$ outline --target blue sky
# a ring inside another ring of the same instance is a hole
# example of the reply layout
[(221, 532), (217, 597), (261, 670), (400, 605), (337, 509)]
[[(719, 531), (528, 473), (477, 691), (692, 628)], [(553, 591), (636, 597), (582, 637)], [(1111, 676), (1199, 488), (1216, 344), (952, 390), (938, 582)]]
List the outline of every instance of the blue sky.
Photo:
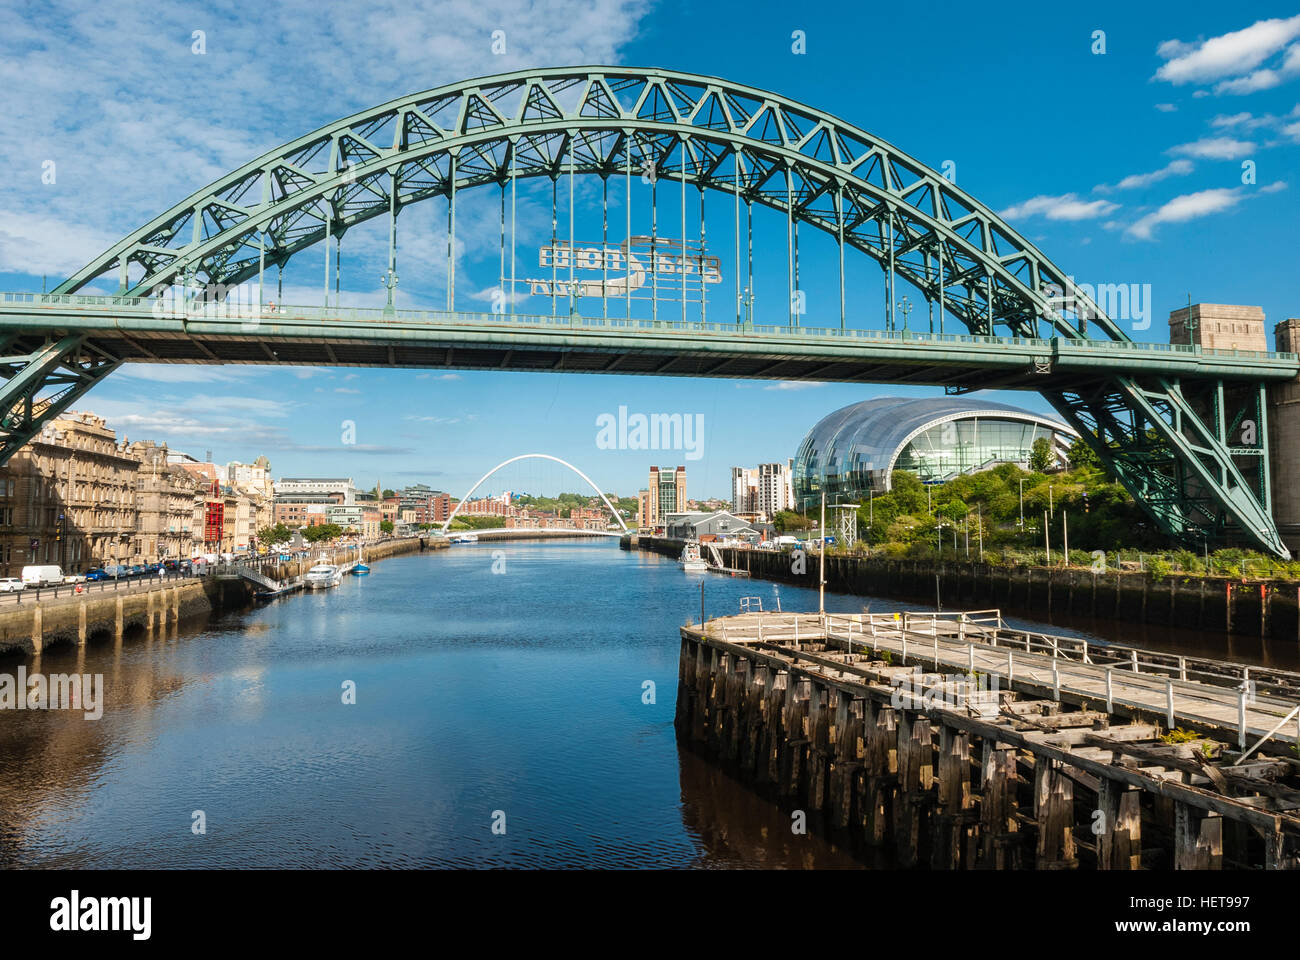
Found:
[[(1068, 11), (1037, 4), (846, 5), (842, 12), (815, 5), (660, 2), (404, 2), (328, 5), (293, 1), (252, 8), (224, 3), (0, 4), (0, 161), (10, 174), (0, 186), (0, 290), (39, 290), (45, 274), (52, 285), (130, 231), (226, 171), (338, 117), (416, 90), (527, 66), (609, 63), (676, 68), (770, 89), (854, 122), (936, 168), (955, 163), (957, 184), (993, 208), (1081, 282), (1150, 284), (1153, 323), (1135, 339), (1165, 339), (1167, 313), (1187, 300), (1259, 304), (1272, 324), (1300, 311), (1296, 164), (1300, 151), (1300, 15), (1285, 5), (1089, 3)], [(132, 439), (150, 438), (223, 461), (268, 456), (277, 475), (352, 475), (363, 485), (425, 481), (459, 494), (495, 461), (533, 450), (566, 458), (619, 494), (634, 494), (652, 461), (672, 466), (681, 454), (598, 449), (596, 417), (619, 410), (704, 415), (703, 456), (687, 463), (691, 495), (726, 494), (730, 466), (787, 458), (813, 422), (837, 407), (877, 394), (934, 395), (933, 389), (560, 375), (368, 370), (132, 366), (81, 401)], [(432, 202), (403, 214), (399, 305), (437, 307), (445, 294), (445, 238)], [(456, 286), (472, 307), (498, 282), (495, 196), (465, 199)], [(385, 250), (380, 229), (348, 238), (343, 275), (344, 303), (378, 305)], [(285, 274), (286, 302), (319, 302), (320, 262), (310, 251)], [(536, 193), (523, 198), (519, 248), (533, 253), (549, 232), (549, 213)], [(854, 309), (873, 326), (880, 312), (879, 271), (872, 267), (854, 295)], [(809, 244), (810, 298), (834, 278)], [(784, 305), (759, 286), (759, 320), (784, 321)], [(710, 308), (723, 315), (733, 308), (727, 265)], [(597, 188), (581, 185), (579, 222), (590, 223)], [(989, 397), (1046, 411), (1036, 394), (1003, 394)], [(530, 476), (539, 485), (579, 487), (556, 474)], [(491, 53), (493, 30), (505, 30), (507, 55)], [(340, 442), (346, 421), (355, 422), (356, 444)], [(194, 30), (204, 30), (205, 54), (193, 53)], [(793, 53), (793, 31), (803, 31), (806, 53)], [(55, 184), (41, 182), (48, 160), (56, 164)], [(531, 478), (522, 472), (501, 481), (516, 488)], [(1244, 161), (1254, 163), (1254, 183), (1243, 183)]]

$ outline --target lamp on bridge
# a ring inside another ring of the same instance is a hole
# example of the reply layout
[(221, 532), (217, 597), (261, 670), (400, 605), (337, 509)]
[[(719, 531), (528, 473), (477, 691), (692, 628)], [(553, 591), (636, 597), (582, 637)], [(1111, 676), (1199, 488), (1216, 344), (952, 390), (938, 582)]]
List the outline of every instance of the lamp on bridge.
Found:
[(391, 266), (384, 275), (381, 275), (381, 283), (387, 288), (387, 301), (385, 309), (385, 313), (391, 313), (395, 312), (395, 288), (399, 282), (398, 276)]
[(908, 320), (912, 306), (910, 299), (904, 295), (896, 305), (903, 312), (903, 332), (905, 335), (908, 331)]

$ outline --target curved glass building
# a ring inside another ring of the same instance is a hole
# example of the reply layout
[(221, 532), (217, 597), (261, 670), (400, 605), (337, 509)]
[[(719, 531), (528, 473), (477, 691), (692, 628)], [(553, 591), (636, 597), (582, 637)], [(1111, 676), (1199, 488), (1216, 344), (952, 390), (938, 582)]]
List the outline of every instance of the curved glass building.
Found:
[(827, 504), (865, 502), (869, 492), (882, 493), (890, 489), (893, 470), (914, 472), (925, 483), (938, 483), (1007, 462), (1027, 464), (1035, 439), (1050, 437), (1059, 460), (1077, 433), (1062, 422), (1009, 405), (964, 397), (914, 398), (880, 397), (850, 405), (833, 412), (816, 424), (800, 444), (794, 463), (793, 483), (796, 506), (804, 511), (817, 505), (824, 489)]

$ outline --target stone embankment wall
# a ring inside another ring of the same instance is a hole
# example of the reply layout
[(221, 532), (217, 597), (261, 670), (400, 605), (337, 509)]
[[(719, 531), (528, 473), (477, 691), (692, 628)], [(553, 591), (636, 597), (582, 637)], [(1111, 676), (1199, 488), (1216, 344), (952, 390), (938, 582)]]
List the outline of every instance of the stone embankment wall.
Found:
[[(976, 563), (932, 562), (826, 555), (826, 588), (835, 592), (911, 600), (935, 606), (936, 594), (945, 609), (997, 608), (1014, 615), (1039, 618), (1066, 616), (1106, 619), (1300, 642), (1300, 582), (1244, 580), (1174, 574), (1157, 579), (1147, 572), (1110, 570), (1102, 575), (1085, 568), (998, 566)], [(790, 552), (750, 549), (722, 548), (725, 566), (747, 571), (754, 577), (816, 589), (819, 565), (818, 554), (809, 551), (798, 565)], [(680, 540), (639, 536), (623, 538), (623, 547), (650, 550), (673, 558), (680, 555), (683, 544)]]
[[(83, 594), (64, 592), (57, 597), (44, 590), (38, 602), (34, 594), (23, 594), (20, 601), (9, 601), (0, 606), (0, 655), (36, 655), (53, 645), (63, 643), (82, 644), (99, 637), (121, 639), (126, 632), (161, 630), (179, 622), (205, 619), (218, 612), (242, 609), (253, 603), (253, 585), (239, 577), (206, 577), (143, 582), (116, 589), (101, 589), (99, 584), (87, 584)], [(437, 537), (412, 537), (381, 542), (365, 547), (364, 558), (367, 563), (399, 555), (447, 547), (447, 540)], [(307, 559), (258, 568), (266, 575), (282, 581), (299, 576), (317, 562), (318, 552)], [(333, 555), (334, 562), (355, 559), (355, 551), (337, 551)]]

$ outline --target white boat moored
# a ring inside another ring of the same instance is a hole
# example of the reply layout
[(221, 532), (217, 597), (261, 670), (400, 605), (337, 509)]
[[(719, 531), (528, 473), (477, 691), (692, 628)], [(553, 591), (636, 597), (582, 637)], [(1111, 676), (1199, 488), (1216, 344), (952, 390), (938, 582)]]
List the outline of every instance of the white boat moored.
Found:
[(304, 585), (310, 589), (317, 589), (337, 586), (341, 580), (342, 574), (337, 566), (326, 563), (318, 563), (308, 570), (304, 577)]
[(707, 572), (709, 568), (707, 562), (701, 557), (699, 543), (690, 540), (685, 545), (679, 561), (686, 572)]

